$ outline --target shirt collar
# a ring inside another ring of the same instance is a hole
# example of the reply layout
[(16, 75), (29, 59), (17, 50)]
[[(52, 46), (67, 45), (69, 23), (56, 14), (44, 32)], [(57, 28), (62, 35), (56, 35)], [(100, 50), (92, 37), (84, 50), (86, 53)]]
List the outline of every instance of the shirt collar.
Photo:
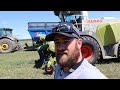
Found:
[(83, 57), (82, 60), (78, 63), (73, 66), (69, 71), (69, 72), (73, 72), (80, 66), (84, 59)]

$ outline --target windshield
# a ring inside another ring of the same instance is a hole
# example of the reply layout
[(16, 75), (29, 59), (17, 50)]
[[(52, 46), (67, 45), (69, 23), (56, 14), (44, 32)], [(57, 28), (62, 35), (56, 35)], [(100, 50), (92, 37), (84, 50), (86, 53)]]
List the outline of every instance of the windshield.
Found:
[(72, 16), (67, 16), (63, 17), (65, 18), (65, 22), (73, 22), (74, 18), (74, 16), (70, 15)]
[(12, 31), (7, 31), (9, 30), (5, 31), (7, 30), (0, 30), (0, 37), (5, 36), (11, 36), (12, 35)]
[(76, 20), (80, 18), (80, 16), (76, 15), (69, 15), (71, 16), (66, 16), (64, 17), (66, 22), (71, 22), (72, 23), (76, 21)]

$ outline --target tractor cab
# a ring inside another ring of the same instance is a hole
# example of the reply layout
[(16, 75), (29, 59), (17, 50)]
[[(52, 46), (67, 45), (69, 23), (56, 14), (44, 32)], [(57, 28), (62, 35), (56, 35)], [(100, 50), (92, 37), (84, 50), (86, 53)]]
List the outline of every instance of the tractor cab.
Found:
[(12, 30), (14, 29), (6, 28), (0, 28), (0, 37), (7, 36), (12, 36)]

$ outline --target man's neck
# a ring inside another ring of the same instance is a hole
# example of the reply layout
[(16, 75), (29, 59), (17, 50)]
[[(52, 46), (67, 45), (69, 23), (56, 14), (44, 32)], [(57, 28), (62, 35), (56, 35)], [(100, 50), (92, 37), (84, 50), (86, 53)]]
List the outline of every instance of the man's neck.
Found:
[(63, 70), (65, 72), (69, 72), (70, 68), (71, 67), (64, 67)]
[[(73, 67), (74, 67), (75, 66), (76, 67), (75, 65), (79, 66), (82, 62), (84, 60), (82, 59), (84, 58), (80, 57), (77, 62), (76, 62)], [(69, 71), (72, 67), (63, 67), (63, 71), (65, 72), (69, 72)]]

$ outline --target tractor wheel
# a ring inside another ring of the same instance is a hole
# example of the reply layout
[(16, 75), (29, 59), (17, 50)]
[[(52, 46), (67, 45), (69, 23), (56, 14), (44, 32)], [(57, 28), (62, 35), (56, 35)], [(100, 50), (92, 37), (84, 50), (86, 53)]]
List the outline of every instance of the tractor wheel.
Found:
[(13, 51), (15, 47), (14, 42), (9, 39), (1, 39), (0, 42), (0, 53), (8, 53)]
[(45, 68), (45, 72), (48, 74), (52, 75), (55, 69), (54, 65), (50, 65), (50, 66), (49, 68), (46, 64)]
[(101, 53), (101, 51), (99, 46), (97, 42), (95, 42), (97, 41), (92, 38), (88, 36), (83, 36), (83, 43), (81, 49), (83, 56), (87, 61), (88, 59), (88, 62), (94, 65), (96, 63), (98, 63), (96, 62), (100, 59)]

